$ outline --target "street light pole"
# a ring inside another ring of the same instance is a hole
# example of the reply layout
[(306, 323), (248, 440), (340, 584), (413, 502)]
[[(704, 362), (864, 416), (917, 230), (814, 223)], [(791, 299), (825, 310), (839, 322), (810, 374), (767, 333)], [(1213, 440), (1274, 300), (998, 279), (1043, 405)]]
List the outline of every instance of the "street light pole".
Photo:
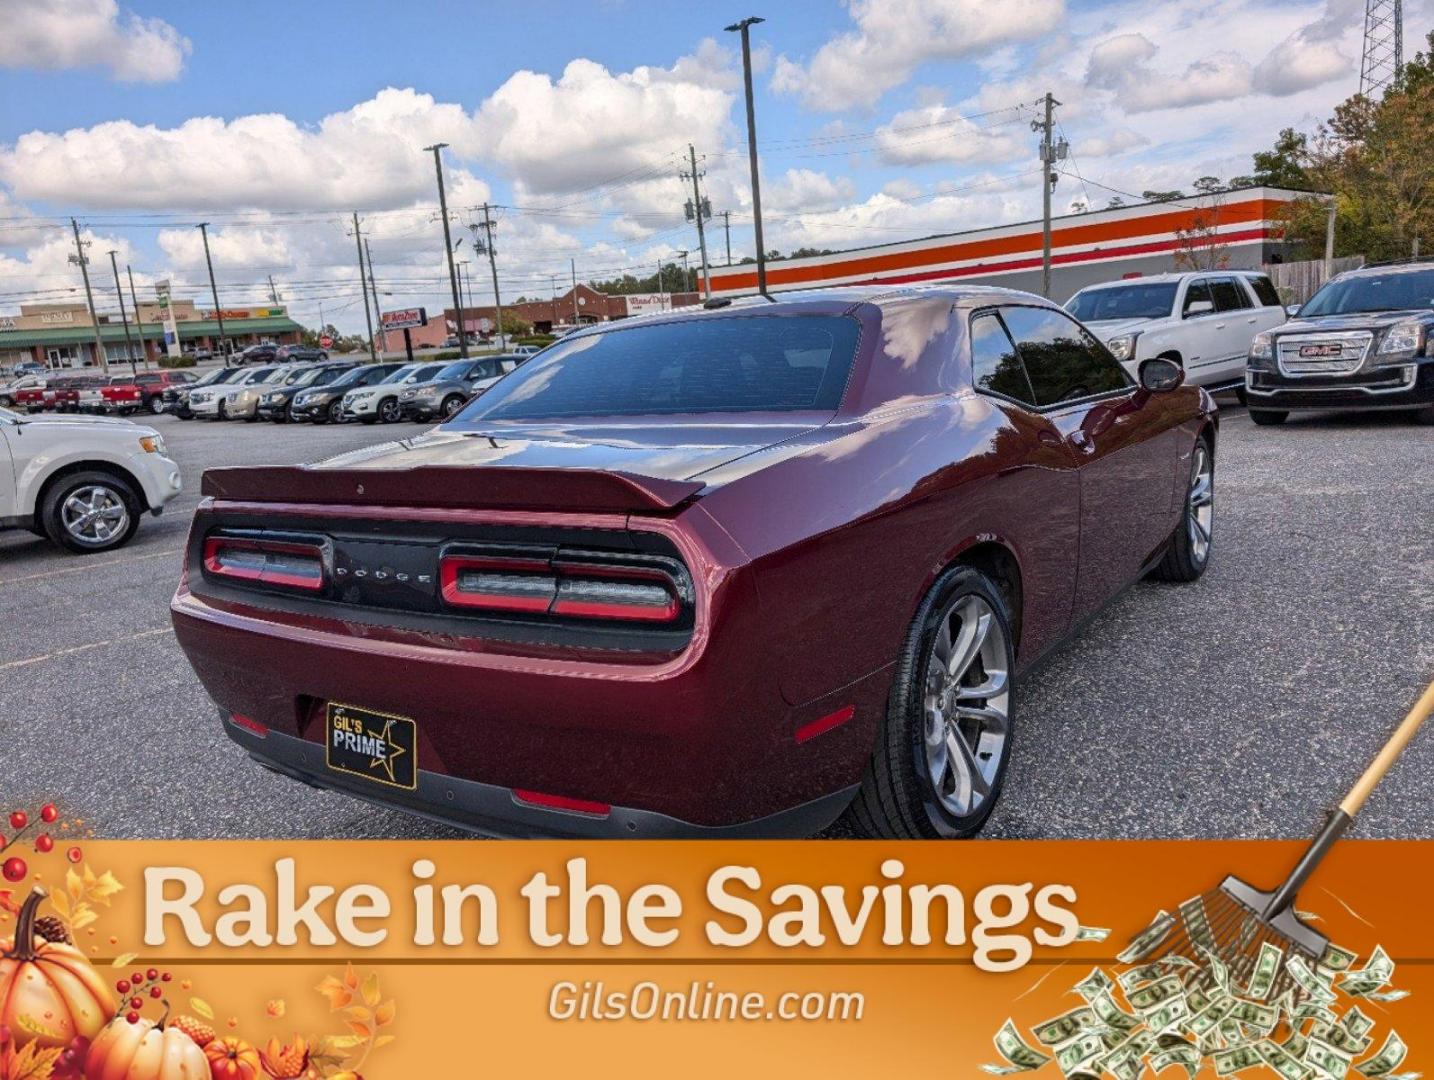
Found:
[(570, 267), (572, 278), (573, 321), (576, 328), (580, 324), (578, 306), (577, 281), (575, 267), (575, 257), (570, 257)]
[(218, 323), (219, 345), (226, 369), (230, 364), (230, 358), (225, 335), (222, 310), (220, 306), (210, 250), (207, 237), (207, 223), (200, 223), (197, 227), (201, 232), (211, 288), (211, 292), (215, 315)]
[(387, 334), (382, 328), (382, 312), (377, 288), (369, 239), (365, 236), (363, 243), (368, 266), (368, 279), (369, 289), (373, 297), (374, 319), (378, 325), (384, 346), (384, 351), (387, 351)]
[[(456, 268), (454, 264), (451, 235), (446, 204), (446, 198), (440, 151), (449, 144), (437, 143), (423, 149), (432, 152), (434, 158), (440, 203), (440, 210), (451, 289), (455, 310), (461, 318), (461, 300), (458, 289)], [(459, 340), (460, 357), (467, 359), (469, 355), (466, 336), (460, 324), (458, 336)]]
[(495, 301), (495, 313), (500, 352), (506, 348), (506, 338), (503, 326), (503, 315), (496, 264), (496, 254), (494, 238), (495, 224), (491, 218), (489, 204), (485, 203), (482, 208), (484, 217), (482, 227), (485, 232), (485, 245), (490, 264)]
[(133, 277), (132, 267), (127, 264), (127, 273), (131, 294), (132, 306), (136, 313), (136, 331), (147, 370), (149, 366), (149, 360), (147, 343), (144, 336), (142, 324), (142, 319)]
[(76, 219), (71, 217), (77, 254), (71, 257), (81, 268), (95, 341), (96, 357), (104, 371), (108, 373), (109, 368), (103, 345), (98, 317), (96, 311), (87, 266), (87, 258), (84, 253), (84, 246), (81, 240)]
[(126, 349), (132, 370), (132, 375), (137, 375), (137, 367), (133, 355), (133, 343), (130, 333), (123, 292), (118, 273), (116, 251), (112, 249), (107, 252), (111, 260), (117, 296), (119, 302), (126, 343)]
[(729, 32), (739, 32), (741, 36), (744, 76), (749, 157), (756, 248), (758, 292), (765, 296), (767, 292), (764, 239), (763, 235), (753, 91), (752, 70), (749, 30), (752, 25), (766, 21), (759, 17), (749, 17), (725, 28)]
[[(358, 214), (353, 212), (353, 233), (356, 243), (356, 249), (359, 263), (361, 294), (363, 301), (371, 362), (376, 362), (378, 358), (374, 329), (369, 300), (369, 291), (365, 278), (365, 263), (364, 240), (361, 233)], [(383, 343), (386, 349), (386, 335)]]

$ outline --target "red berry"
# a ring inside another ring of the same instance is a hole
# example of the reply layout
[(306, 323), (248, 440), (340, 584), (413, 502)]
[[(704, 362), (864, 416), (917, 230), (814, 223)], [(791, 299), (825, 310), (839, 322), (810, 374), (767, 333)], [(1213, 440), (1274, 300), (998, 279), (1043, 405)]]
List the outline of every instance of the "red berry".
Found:
[(18, 831), (26, 827), (28, 823), (28, 816), (23, 810), (17, 810), (11, 813), (9, 820), (12, 828)]
[(161, 986), (155, 986), (151, 988), (150, 993), (151, 998), (158, 999), (161, 997), (163, 992)]
[(159, 978), (159, 971), (155, 968), (149, 968), (146, 973), (146, 979), (149, 981), (153, 981)]
[(54, 840), (48, 834), (41, 834), (35, 839), (34, 846), (37, 852), (42, 853), (48, 853), (54, 848)]
[(23, 880), (29, 871), (26, 862), (17, 856), (5, 860), (0, 870), (5, 879), (13, 883)]
[(81, 849), (77, 846), (68, 849), (66, 856), (71, 863), (79, 863), (83, 857)]
[(52, 803), (48, 803), (41, 807), (40, 815), (42, 820), (46, 823), (52, 823), (56, 821), (59, 815), (57, 807)]
[(143, 1007), (144, 1002), (142, 997), (137, 996), (131, 998), (129, 1003), (132, 1009), (139, 1009)]
[(140, 1017), (139, 1012), (131, 1011), (126, 1014), (126, 1019), (130, 1024), (134, 1024), (138, 1023)]
[(128, 993), (130, 989), (130, 984), (128, 980), (124, 979), (120, 979), (116, 984), (116, 989), (119, 994), (123, 995)]
[(170, 982), (172, 979), (172, 974), (169, 972), (164, 972), (161, 977), (162, 982)]

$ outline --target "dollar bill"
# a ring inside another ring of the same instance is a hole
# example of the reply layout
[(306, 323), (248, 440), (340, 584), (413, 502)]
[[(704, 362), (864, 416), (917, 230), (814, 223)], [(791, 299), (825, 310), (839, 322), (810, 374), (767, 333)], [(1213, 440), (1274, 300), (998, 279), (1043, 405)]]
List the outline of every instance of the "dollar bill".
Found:
[(1095, 1027), (1096, 1017), (1090, 1006), (1082, 1006), (1033, 1027), (1032, 1031), (1038, 1041), (1047, 1046), (1058, 1046)]
[(1324, 1005), (1332, 1003), (1336, 1000), (1336, 995), (1309, 967), (1302, 957), (1296, 955), (1290, 957), (1286, 965), (1286, 970), (1295, 982), (1314, 1002)]
[(1367, 962), (1362, 968), (1343, 972), (1339, 978), (1340, 989), (1352, 996), (1367, 996), (1388, 984), (1393, 974), (1395, 967), (1394, 963), (1381, 946), (1376, 946)]
[(1250, 977), (1246, 996), (1259, 1001), (1265, 1001), (1274, 985), (1275, 980), (1280, 970), (1284, 955), (1283, 950), (1269, 942), (1262, 942)]
[(1191, 1017), (1187, 1027), (1190, 1032), (1198, 1037), (1203, 1036), (1216, 1029), (1235, 1007), (1235, 1000), (1228, 998), (1223, 998), (1216, 1001), (1200, 1012)]
[(1340, 1050), (1321, 1039), (1312, 1036), (1309, 1040), (1303, 1059), (1322, 1073), (1340, 1080), (1346, 1076), (1353, 1056)]
[(998, 1051), (1006, 1061), (1008, 1065), (982, 1065), (983, 1070), (994, 1075), (1008, 1075), (1014, 1072), (1034, 1070), (1049, 1062), (1051, 1058), (1030, 1046), (1021, 1038), (1013, 1021), (1008, 1018), (994, 1037), (993, 1041)]
[(1289, 1054), (1297, 1058), (1303, 1058), (1308, 1044), (1308, 1036), (1298, 1031), (1294, 1031), (1280, 1044)]
[(1279, 1016), (1278, 1010), (1273, 1006), (1249, 1000), (1236, 999), (1234, 1007), (1227, 1018), (1250, 1026), (1257, 1029), (1263, 1033), (1267, 1033), (1277, 1025)]
[(1380, 1050), (1375, 1056), (1355, 1066), (1357, 1071), (1367, 1077), (1383, 1076), (1399, 1066), (1407, 1055), (1407, 1047), (1397, 1033), (1391, 1030)]
[(1157, 914), (1152, 923), (1134, 937), (1126, 948), (1119, 953), (1117, 959), (1124, 964), (1130, 964), (1142, 959), (1154, 951), (1168, 936), (1175, 924), (1175, 917), (1162, 909)]
[(1145, 1019), (1148, 1029), (1157, 1032), (1166, 1032), (1190, 1017), (1189, 1007), (1182, 994), (1168, 1001), (1148, 1014)]
[(1158, 1074), (1172, 1065), (1178, 1064), (1184, 1067), (1188, 1076), (1193, 1079), (1202, 1062), (1200, 1051), (1193, 1045), (1186, 1044), (1179, 1046), (1173, 1046), (1161, 1051), (1150, 1058), (1150, 1068)]
[(1206, 961), (1206, 967), (1210, 977), (1221, 990), (1228, 993), (1230, 989), (1230, 981), (1228, 969), (1214, 950), (1205, 950), (1201, 949)]
[(1092, 969), (1091, 973), (1073, 986), (1074, 991), (1090, 1003), (1093, 998), (1108, 993), (1115, 984), (1101, 968), (1097, 967)]
[(1398, 989), (1392, 989), (1387, 991), (1371, 992), (1363, 995), (1367, 1000), (1376, 1002), (1385, 1003), (1397, 1001), (1409, 996), (1409, 991)]
[(1127, 1033), (1140, 1025), (1140, 1020), (1126, 1013), (1114, 1000), (1108, 990), (1089, 999), (1090, 1007), (1101, 1023), (1110, 1028), (1120, 1032)]
[(1348, 969), (1356, 958), (1358, 954), (1330, 943), (1326, 947), (1318, 961), (1319, 967), (1332, 971), (1343, 971)]
[(1216, 1073), (1221, 1076), (1226, 1076), (1263, 1064), (1263, 1060), (1256, 1046), (1252, 1045), (1244, 1045), (1214, 1052), (1212, 1056)]
[(1352, 1035), (1357, 1037), (1366, 1035), (1369, 1030), (1374, 1026), (1375, 1021), (1364, 1013), (1358, 1006), (1354, 1004), (1344, 1015), (1340, 1021), (1340, 1025)]
[(1213, 951), (1216, 946), (1202, 897), (1196, 896), (1182, 903), (1178, 910), (1191, 942), (1202, 948)]
[(1263, 1040), (1256, 1044), (1256, 1048), (1265, 1062), (1285, 1080), (1304, 1080), (1311, 1070), (1284, 1047), (1268, 1040)]
[(1147, 1013), (1173, 998), (1183, 994), (1183, 984), (1178, 976), (1169, 975), (1128, 992), (1126, 996), (1130, 1005), (1139, 1012), (1143, 1014)]
[(1106, 1048), (1098, 1035), (1085, 1033), (1057, 1051), (1056, 1059), (1058, 1067), (1068, 1076), (1077, 1072), (1104, 1052)]
[(1088, 941), (1101, 942), (1107, 939), (1111, 932), (1109, 928), (1082, 926), (1078, 927), (1075, 941)]

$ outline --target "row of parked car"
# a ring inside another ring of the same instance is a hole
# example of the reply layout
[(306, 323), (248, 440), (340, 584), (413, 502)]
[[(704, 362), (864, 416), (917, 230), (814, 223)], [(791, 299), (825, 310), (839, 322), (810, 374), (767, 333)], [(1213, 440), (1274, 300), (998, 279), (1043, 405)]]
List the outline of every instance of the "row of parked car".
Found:
[(175, 386), (165, 391), (162, 409), (184, 419), (330, 423), (356, 422), (392, 424), (403, 420), (428, 421), (445, 419), (525, 361), (531, 353), (514, 353), (450, 361), (357, 363), (345, 361), (218, 369), (190, 386)]

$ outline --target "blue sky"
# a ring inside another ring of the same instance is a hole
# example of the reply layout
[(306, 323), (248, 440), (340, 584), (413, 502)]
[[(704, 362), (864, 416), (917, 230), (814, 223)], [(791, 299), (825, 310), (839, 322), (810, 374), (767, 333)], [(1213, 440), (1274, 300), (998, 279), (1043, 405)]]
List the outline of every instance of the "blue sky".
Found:
[[(428, 141), (445, 140), (454, 236), (466, 236), (479, 202), (497, 203), (504, 296), (545, 295), (573, 260), (583, 278), (648, 267), (697, 241), (683, 221), (678, 155), (697, 143), (714, 209), (731, 211), (734, 255), (752, 250), (737, 42), (722, 26), (745, 14), (759, 14), (756, 88), (768, 246), (844, 248), (1029, 218), (1040, 204), (1030, 117), (1047, 87), (1061, 99), (1060, 127), (1076, 151), (1057, 189), (1057, 206), (1102, 205), (1117, 192), (1188, 186), (1198, 175), (1234, 176), (1286, 124), (1310, 128), (1356, 87), (1361, 5), (1357, 0), (1172, 0), (1156, 3), (1043, 0), (801, 0), (727, 8), (616, 0), (582, 3), (331, 2), (222, 4), (141, 0), (5, 0), (8, 37), (0, 42), (0, 314), (28, 299), (72, 299), (74, 270), (65, 264), (68, 215), (78, 216), (95, 251), (118, 250), (143, 284), (168, 275), (188, 294), (203, 298), (202, 252), (192, 222), (208, 220), (226, 307), (261, 301), (270, 275), (297, 316), (314, 323), (320, 310), (347, 331), (362, 327), (347, 214), (360, 211), (382, 288), (397, 303), (441, 304), (446, 279)], [(1409, 3), (1405, 39), (1418, 43), (1430, 23), (1428, 8)], [(486, 273), (473, 275), (475, 302), (492, 297)]]

